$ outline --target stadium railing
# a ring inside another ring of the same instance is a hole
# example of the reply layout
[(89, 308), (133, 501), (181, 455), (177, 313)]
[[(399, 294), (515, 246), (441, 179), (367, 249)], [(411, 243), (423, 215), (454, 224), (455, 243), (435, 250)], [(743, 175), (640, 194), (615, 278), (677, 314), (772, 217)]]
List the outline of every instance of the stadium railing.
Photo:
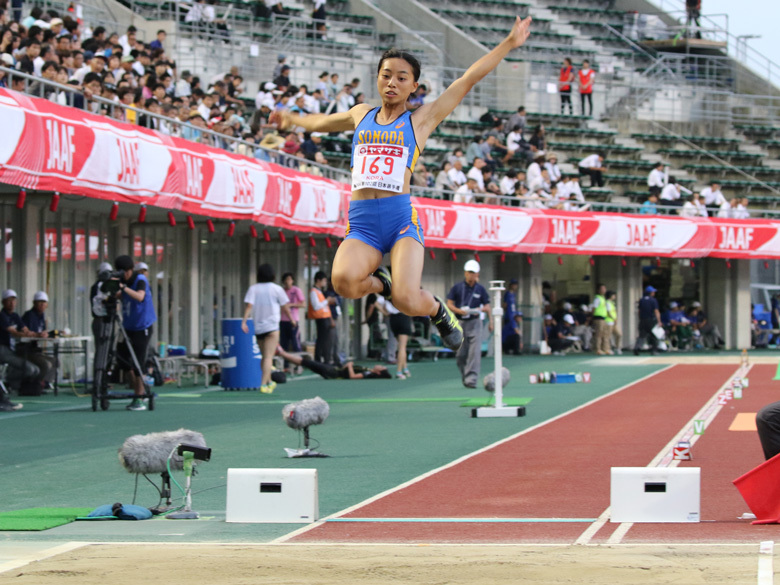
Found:
[[(245, 145), (244, 152), (251, 152), (254, 158), (298, 169), (302, 164), (306, 166), (305, 170), (316, 168), (318, 175), (348, 184), (351, 179), (349, 171), (321, 164), (276, 150), (266, 148), (256, 143), (225, 135), (207, 128), (200, 128), (186, 122), (122, 104), (100, 97), (93, 97), (88, 101), (98, 104), (102, 114), (112, 117), (115, 109), (130, 110), (158, 120), (168, 128), (171, 135), (187, 139), (190, 135), (208, 136), (212, 146), (233, 152), (240, 151), (239, 145)], [(25, 92), (34, 97), (43, 97), (49, 91), (64, 92), (68, 99), (68, 105), (72, 106), (74, 94), (82, 93), (80, 89), (72, 85), (65, 85), (39, 78), (11, 69), (0, 67), (10, 85), (14, 79), (23, 79), (25, 83)], [(487, 194), (478, 194), (474, 197), (480, 202), (487, 200), (492, 204), (513, 207), (523, 207), (546, 208), (555, 202), (536, 198)], [(640, 205), (636, 203), (613, 201), (606, 197), (607, 201), (587, 200), (582, 203), (584, 210), (604, 212), (640, 213)], [(452, 200), (455, 192), (438, 190), (431, 187), (423, 187), (411, 186), (411, 192), (417, 197)], [(780, 210), (765, 209), (759, 210), (751, 210), (752, 215), (773, 218), (780, 218)], [(679, 208), (657, 205), (659, 213), (676, 214)], [(31, 88), (39, 93), (30, 93)], [(778, 191), (770, 187), (774, 193)]]

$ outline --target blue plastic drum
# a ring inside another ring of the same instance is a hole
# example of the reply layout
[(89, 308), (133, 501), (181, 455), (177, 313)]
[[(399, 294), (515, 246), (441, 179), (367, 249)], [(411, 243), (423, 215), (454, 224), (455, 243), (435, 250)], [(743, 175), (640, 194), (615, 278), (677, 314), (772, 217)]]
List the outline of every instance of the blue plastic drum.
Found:
[(222, 319), (222, 336), (220, 346), (221, 372), (221, 385), (225, 390), (256, 389), (260, 388), (262, 379), (261, 354), (254, 333), (254, 324), (252, 320), (246, 321), (250, 332), (244, 333), (241, 328), (242, 319)]

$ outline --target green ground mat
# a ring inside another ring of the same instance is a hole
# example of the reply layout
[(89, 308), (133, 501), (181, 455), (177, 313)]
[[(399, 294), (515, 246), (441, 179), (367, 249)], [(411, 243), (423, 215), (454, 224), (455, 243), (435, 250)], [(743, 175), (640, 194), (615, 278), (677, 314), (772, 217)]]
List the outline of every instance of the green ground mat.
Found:
[[(472, 398), (460, 404), (461, 407), (469, 407), (492, 406), (494, 403), (494, 398), (492, 395), (489, 397)], [(522, 406), (526, 405), (532, 401), (532, 398), (518, 397), (520, 398), (504, 397), (502, 401), (505, 406)]]
[(80, 516), (85, 516), (91, 512), (93, 508), (29, 508), (25, 509), (0, 513), (0, 531), (39, 531), (70, 523)]

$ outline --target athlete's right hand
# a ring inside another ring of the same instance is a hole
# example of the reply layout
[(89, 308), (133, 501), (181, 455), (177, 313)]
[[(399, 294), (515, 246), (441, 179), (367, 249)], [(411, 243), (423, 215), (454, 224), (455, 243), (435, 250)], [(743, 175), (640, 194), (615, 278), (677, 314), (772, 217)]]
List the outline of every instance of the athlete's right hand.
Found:
[(277, 125), (278, 130), (282, 131), (286, 129), (290, 126), (289, 113), (287, 110), (282, 109), (272, 111), (269, 117), (269, 123)]

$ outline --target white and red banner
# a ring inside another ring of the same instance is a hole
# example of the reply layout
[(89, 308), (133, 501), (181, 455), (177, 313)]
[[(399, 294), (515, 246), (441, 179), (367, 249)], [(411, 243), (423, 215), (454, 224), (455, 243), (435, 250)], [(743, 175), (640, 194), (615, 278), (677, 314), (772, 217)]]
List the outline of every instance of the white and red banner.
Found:
[[(344, 236), (350, 191), (347, 185), (131, 125), (0, 88), (0, 181), (30, 189), (84, 195), (103, 200), (145, 204), (216, 218), (252, 220), (264, 225), (297, 231)], [(780, 222), (762, 219), (738, 220), (590, 212), (569, 212), (469, 204), (413, 197), (428, 247), (531, 253), (681, 257), (780, 258)]]

